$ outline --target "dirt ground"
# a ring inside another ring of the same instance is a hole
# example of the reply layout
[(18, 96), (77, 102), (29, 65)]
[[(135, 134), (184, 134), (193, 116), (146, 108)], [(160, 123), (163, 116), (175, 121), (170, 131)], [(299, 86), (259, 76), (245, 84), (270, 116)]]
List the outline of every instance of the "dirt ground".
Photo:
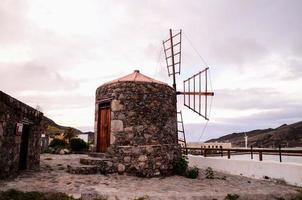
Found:
[(205, 179), (205, 171), (202, 171), (197, 179), (190, 179), (179, 176), (174, 176), (162, 178), (142, 178), (131, 176), (114, 174), (110, 175), (80, 175), (70, 174), (66, 172), (67, 164), (79, 162), (80, 157), (86, 157), (86, 155), (61, 155), (41, 154), (41, 169), (35, 172), (31, 171), (26, 172), (13, 179), (4, 181), (0, 181), (0, 190), (4, 191), (10, 189), (15, 189), (23, 191), (58, 192), (63, 192), (78, 198), (82, 196), (85, 200), (95, 196), (102, 197), (108, 197), (108, 199), (133, 199), (144, 196), (150, 199), (182, 199), (186, 200), (193, 199), (224, 199), (229, 194), (237, 194), (241, 197), (238, 199), (276, 199), (282, 197), (287, 200), (296, 195), (299, 188), (287, 185), (270, 180), (257, 180), (241, 176), (237, 176), (214, 172), (216, 179)]

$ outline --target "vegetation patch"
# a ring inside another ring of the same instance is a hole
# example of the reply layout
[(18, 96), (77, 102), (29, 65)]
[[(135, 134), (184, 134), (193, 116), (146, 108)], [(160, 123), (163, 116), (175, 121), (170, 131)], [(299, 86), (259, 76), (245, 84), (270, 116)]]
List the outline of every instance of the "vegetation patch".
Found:
[(149, 196), (145, 195), (146, 196), (134, 198), (133, 200), (149, 200), (150, 199)]
[(206, 170), (206, 179), (214, 179), (214, 172), (212, 168), (210, 167), (209, 166)]
[(32, 192), (23, 192), (12, 189), (4, 192), (0, 192), (0, 200), (77, 200), (72, 197), (62, 193), (48, 193)]
[(235, 200), (239, 199), (240, 196), (237, 194), (227, 194), (227, 197), (226, 195), (225, 200)]
[(194, 166), (195, 167), (188, 167), (188, 160), (187, 156), (183, 155), (177, 159), (173, 162), (173, 168), (174, 174), (175, 174), (187, 177), (188, 178), (195, 179), (197, 178), (199, 174), (199, 170), (198, 168)]
[[(24, 192), (12, 189), (11, 189), (7, 191), (0, 192), (0, 200), (83, 200), (80, 198), (78, 199), (63, 193), (43, 193), (34, 191), (32, 192)], [(107, 200), (107, 198), (100, 197), (102, 198), (95, 198), (90, 200)], [(144, 200), (149, 198), (145, 198), (141, 200)]]
[(71, 140), (70, 138), (69, 145), (71, 150), (74, 151), (84, 151), (88, 149), (88, 147), (87, 143), (83, 140), (79, 138), (72, 138)]
[(187, 178), (196, 179), (198, 177), (199, 173), (199, 169), (195, 166), (193, 167), (188, 168), (186, 172), (186, 176)]
[(59, 139), (55, 138), (56, 139), (53, 139), (49, 145), (49, 147), (55, 148), (55, 149), (59, 148), (63, 148), (67, 146), (67, 142), (64, 140)]
[(187, 158), (185, 155), (183, 155), (181, 156), (173, 162), (173, 170), (175, 174), (183, 176), (183, 174), (184, 176), (188, 167), (188, 163)]

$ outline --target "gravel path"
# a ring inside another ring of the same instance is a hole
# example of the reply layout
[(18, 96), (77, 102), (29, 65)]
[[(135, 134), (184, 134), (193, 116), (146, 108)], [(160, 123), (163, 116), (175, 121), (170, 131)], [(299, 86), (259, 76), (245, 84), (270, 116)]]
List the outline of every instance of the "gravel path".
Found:
[(112, 174), (113, 175), (76, 175), (67, 173), (66, 168), (67, 164), (74, 163), (78, 163), (81, 157), (86, 157), (86, 155), (59, 155), (41, 154), (41, 169), (37, 172), (26, 172), (13, 179), (0, 182), (0, 190), (4, 191), (11, 188), (26, 191), (57, 192), (63, 192), (72, 195), (77, 198), (82, 196), (85, 200), (92, 196), (107, 196), (111, 199), (133, 199), (138, 197), (147, 196), (152, 199), (223, 199), (228, 194), (238, 194), (241, 199), (276, 199), (276, 197), (282, 197), (289, 200), (293, 195), (296, 195), (299, 188), (267, 180), (259, 180), (215, 172), (215, 179), (205, 179), (205, 171), (202, 171), (197, 179), (190, 179), (179, 176), (174, 176), (162, 178), (141, 178), (132, 176)]

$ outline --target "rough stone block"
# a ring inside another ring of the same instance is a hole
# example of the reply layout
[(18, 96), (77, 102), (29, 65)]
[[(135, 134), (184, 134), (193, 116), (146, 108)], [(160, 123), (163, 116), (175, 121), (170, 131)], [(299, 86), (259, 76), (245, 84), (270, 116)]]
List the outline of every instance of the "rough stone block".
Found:
[[(115, 135), (114, 134), (110, 134), (110, 144), (114, 144), (116, 139)], [(95, 141), (96, 141), (96, 140), (95, 139)]]
[(123, 126), (123, 121), (121, 120), (111, 120), (111, 132), (119, 132), (123, 131), (124, 127)]
[(121, 111), (123, 109), (123, 105), (121, 104), (120, 100), (113, 100), (111, 104), (111, 108), (113, 112), (117, 111)]
[(133, 127), (131, 126), (129, 127), (125, 127), (124, 131), (128, 133), (133, 131)]
[(147, 146), (146, 149), (147, 153), (152, 153), (153, 151), (153, 147), (151, 146)]
[(117, 169), (119, 174), (120, 172), (120, 174), (123, 173), (125, 170), (125, 165), (121, 164), (118, 164)]
[(129, 163), (131, 161), (131, 157), (130, 156), (126, 156), (125, 158), (124, 156), (124, 162)]
[(140, 155), (138, 159), (138, 161), (143, 162), (147, 161), (148, 159), (146, 155)]

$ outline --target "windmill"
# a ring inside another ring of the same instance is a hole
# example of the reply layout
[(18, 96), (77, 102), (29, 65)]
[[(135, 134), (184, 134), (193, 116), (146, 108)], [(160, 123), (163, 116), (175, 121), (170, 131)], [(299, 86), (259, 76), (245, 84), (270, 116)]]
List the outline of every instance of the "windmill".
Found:
[[(174, 34), (171, 28), (169, 31), (169, 38), (163, 41), (163, 45), (166, 63), (168, 72), (168, 76), (173, 78), (173, 85), (172, 85), (176, 92), (176, 95), (182, 95), (184, 102), (184, 106), (188, 108), (206, 120), (209, 120), (208, 101), (208, 96), (214, 96), (213, 92), (208, 90), (208, 72), (210, 68), (206, 67), (197, 73), (183, 81), (183, 91), (177, 91), (176, 77), (177, 73), (179, 76), (181, 72), (181, 63), (182, 55), (181, 57), (182, 45), (182, 30), (180, 30), (175, 33)], [(177, 109), (177, 113), (178, 131), (178, 140), (180, 144), (186, 148), (187, 146), (182, 116), (182, 112)], [(177, 102), (176, 105), (177, 108)]]

